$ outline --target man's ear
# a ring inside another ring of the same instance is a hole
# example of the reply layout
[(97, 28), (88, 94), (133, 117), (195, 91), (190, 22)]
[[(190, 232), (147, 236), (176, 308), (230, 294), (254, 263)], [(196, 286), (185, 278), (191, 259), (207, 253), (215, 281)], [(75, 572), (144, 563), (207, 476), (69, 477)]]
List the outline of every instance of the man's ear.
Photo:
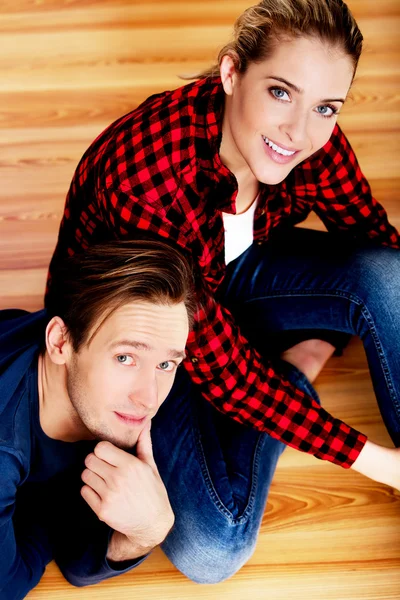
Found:
[(46, 342), (46, 348), (50, 358), (54, 364), (61, 365), (66, 363), (71, 354), (71, 344), (69, 339), (67, 327), (62, 319), (56, 316), (51, 319), (46, 328), (45, 338)]
[(222, 83), (224, 90), (227, 95), (231, 96), (233, 92), (234, 86), (238, 77), (237, 64), (238, 66), (238, 57), (235, 52), (232, 52), (223, 56), (220, 63), (220, 74)]

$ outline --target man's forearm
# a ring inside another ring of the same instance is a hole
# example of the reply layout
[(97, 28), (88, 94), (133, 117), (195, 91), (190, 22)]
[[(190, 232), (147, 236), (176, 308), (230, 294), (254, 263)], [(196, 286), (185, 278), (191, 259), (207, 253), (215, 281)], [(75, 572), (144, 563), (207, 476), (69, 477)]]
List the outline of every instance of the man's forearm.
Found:
[(144, 547), (137, 543), (133, 543), (127, 536), (117, 531), (114, 531), (109, 542), (107, 553), (107, 560), (114, 562), (130, 561), (141, 557), (149, 553), (154, 547)]

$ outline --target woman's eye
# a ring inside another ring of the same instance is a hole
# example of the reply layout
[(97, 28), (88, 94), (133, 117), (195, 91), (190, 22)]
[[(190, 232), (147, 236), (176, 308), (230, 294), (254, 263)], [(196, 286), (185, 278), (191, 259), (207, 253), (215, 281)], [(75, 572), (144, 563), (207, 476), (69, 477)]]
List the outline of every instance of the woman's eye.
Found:
[(117, 358), (117, 361), (121, 364), (128, 365), (132, 365), (133, 363), (133, 359), (131, 356), (127, 355), (119, 355), (115, 358)]
[(171, 361), (164, 361), (158, 365), (158, 368), (163, 371), (170, 372), (171, 372), (176, 368), (177, 364)]
[(338, 112), (336, 108), (326, 105), (322, 105), (318, 107), (317, 106), (317, 111), (321, 116), (326, 117), (331, 117), (336, 114)]
[(276, 98), (280, 100), (286, 100), (286, 98), (289, 99), (289, 95), (288, 94), (284, 89), (280, 88), (271, 88), (270, 91), (272, 95)]

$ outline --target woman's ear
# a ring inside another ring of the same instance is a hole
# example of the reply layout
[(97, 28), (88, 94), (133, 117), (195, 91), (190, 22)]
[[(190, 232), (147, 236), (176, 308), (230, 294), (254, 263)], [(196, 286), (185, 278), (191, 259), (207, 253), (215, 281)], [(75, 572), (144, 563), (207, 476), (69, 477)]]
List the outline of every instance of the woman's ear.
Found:
[(71, 353), (71, 345), (69, 339), (67, 327), (62, 319), (56, 316), (51, 319), (46, 328), (45, 336), (46, 348), (50, 358), (54, 364), (61, 365), (66, 363)]
[(226, 94), (230, 96), (233, 94), (233, 90), (238, 76), (237, 68), (238, 62), (238, 58), (236, 53), (232, 52), (223, 56), (220, 63), (220, 74), (223, 87)]

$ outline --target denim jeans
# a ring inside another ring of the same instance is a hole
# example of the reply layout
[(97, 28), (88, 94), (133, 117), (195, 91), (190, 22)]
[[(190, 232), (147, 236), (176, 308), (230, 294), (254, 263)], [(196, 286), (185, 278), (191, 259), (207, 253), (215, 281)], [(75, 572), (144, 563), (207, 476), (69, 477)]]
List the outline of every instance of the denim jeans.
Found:
[[(378, 403), (384, 423), (395, 445), (400, 446), (400, 251), (371, 245), (361, 247), (329, 233), (294, 228), (280, 233), (263, 245), (254, 244), (227, 267), (227, 274), (219, 300), (230, 309), (244, 334), (263, 355), (272, 359), (293, 383), (320, 402), (312, 385), (298, 369), (279, 359), (280, 352), (291, 344), (300, 331), (315, 332), (332, 331), (359, 336), (363, 342)], [(181, 572), (194, 581), (202, 583), (215, 583), (230, 577), (247, 561), (253, 552), (276, 465), (285, 445), (266, 434), (241, 425), (221, 414), (202, 398), (184, 370), (180, 369), (172, 390), (153, 421), (152, 434), (155, 458), (167, 490), (176, 519), (174, 527), (162, 545), (163, 551)]]

